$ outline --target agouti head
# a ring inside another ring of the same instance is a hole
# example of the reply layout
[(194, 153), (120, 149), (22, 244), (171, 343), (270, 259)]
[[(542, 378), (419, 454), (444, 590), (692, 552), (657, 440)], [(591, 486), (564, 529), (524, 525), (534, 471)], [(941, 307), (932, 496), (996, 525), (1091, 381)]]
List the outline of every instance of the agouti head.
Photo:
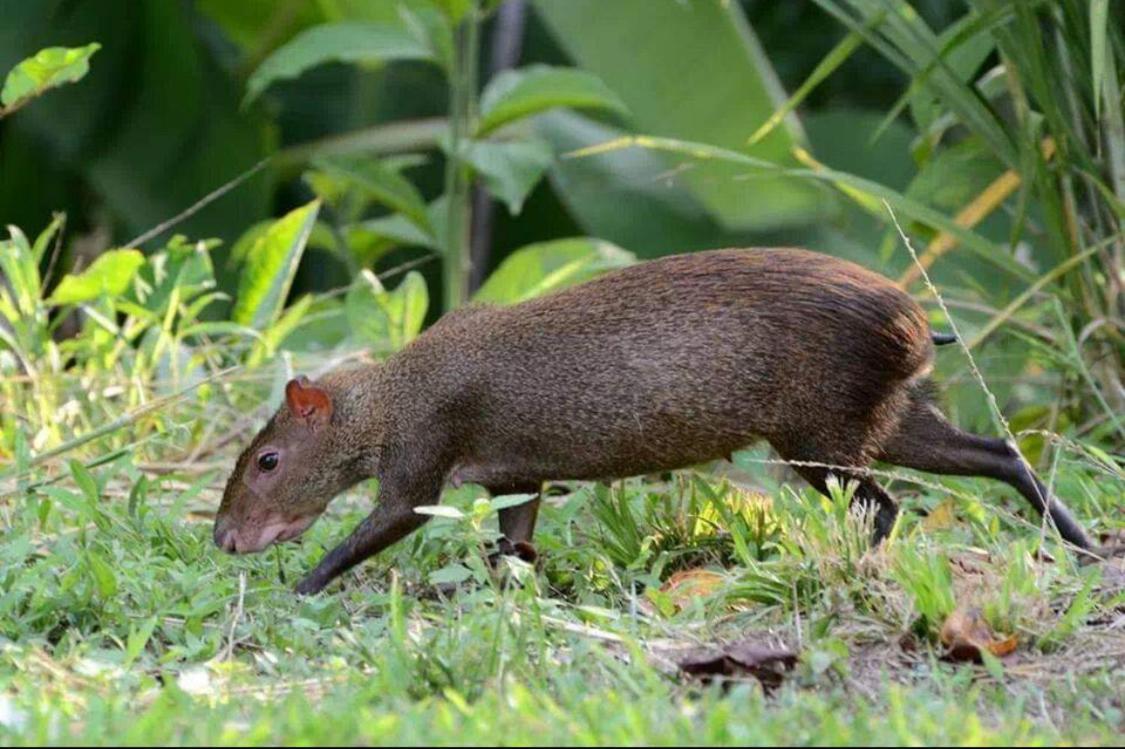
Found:
[(334, 496), (347, 487), (341, 485), (346, 475), (337, 462), (338, 448), (331, 429), (335, 408), (329, 390), (310, 383), (304, 376), (288, 382), (285, 392), (285, 402), (240, 456), (226, 486), (214, 527), (214, 542), (228, 552), (247, 553), (260, 551), (274, 543), (295, 538), (313, 524)]

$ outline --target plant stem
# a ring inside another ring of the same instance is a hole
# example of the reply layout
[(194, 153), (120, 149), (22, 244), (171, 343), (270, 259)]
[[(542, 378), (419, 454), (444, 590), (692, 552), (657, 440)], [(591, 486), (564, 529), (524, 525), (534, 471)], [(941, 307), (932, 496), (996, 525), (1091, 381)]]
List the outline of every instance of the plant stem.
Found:
[[(489, 67), (489, 78), (516, 66), (521, 56), (528, 8), (526, 0), (508, 0), (498, 9), (492, 40)], [(486, 188), (478, 182), (474, 187), (472, 209), (470, 290), (474, 291), (480, 287), (488, 270), (491, 253), (496, 204)]]
[(467, 299), (471, 266), (469, 235), (471, 224), (471, 183), (469, 171), (463, 157), (466, 142), (471, 135), (475, 118), (476, 78), (479, 19), (477, 1), (473, 1), (457, 32), (457, 48), (454, 68), (450, 73), (449, 147), (447, 154), (445, 189), (448, 207), (444, 247), (445, 255), (443, 271), (445, 291), (445, 310), (451, 310), (462, 305)]

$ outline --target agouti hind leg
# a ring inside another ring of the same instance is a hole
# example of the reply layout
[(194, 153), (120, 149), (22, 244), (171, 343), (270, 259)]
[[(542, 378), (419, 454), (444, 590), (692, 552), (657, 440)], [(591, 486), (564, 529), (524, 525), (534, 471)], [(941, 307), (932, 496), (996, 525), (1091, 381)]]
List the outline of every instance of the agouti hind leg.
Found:
[(875, 512), (873, 537), (872, 541), (873, 545), (878, 545), (889, 535), (893, 528), (898, 514), (897, 504), (891, 496), (871, 478), (851, 472), (811, 466), (794, 465), (793, 467), (808, 483), (825, 496), (829, 496), (827, 477), (831, 474), (837, 476), (842, 485), (854, 480), (859, 484), (852, 499), (852, 506), (861, 505)]
[(877, 459), (893, 464), (937, 474), (987, 477), (1006, 482), (1022, 494), (1042, 516), (1046, 511), (1064, 540), (1084, 550), (1091, 550), (1092, 542), (1062, 502), (1052, 495), (1020, 456), (1016, 448), (1004, 440), (979, 436), (962, 431), (953, 426), (923, 394), (913, 395), (908, 411)]
[(518, 485), (486, 487), (493, 496), (513, 494), (536, 494), (534, 498), (515, 506), (499, 510), (499, 525), (502, 537), (499, 543), (499, 550), (501, 554), (519, 557), (523, 561), (531, 563), (537, 559), (537, 553), (532, 542), (540, 501), (540, 485), (536, 483)]

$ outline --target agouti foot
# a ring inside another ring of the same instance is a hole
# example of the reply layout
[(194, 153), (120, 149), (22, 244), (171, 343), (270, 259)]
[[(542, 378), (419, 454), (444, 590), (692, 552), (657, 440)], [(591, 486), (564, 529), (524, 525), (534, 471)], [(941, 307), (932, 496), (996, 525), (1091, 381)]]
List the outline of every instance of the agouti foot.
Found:
[(295, 593), (299, 595), (313, 595), (320, 592), (327, 584), (314, 575), (309, 575), (299, 582), (295, 588)]
[(497, 550), (488, 555), (488, 564), (494, 569), (498, 567), (502, 556), (513, 556), (529, 564), (534, 564), (538, 558), (538, 554), (534, 546), (530, 542), (520, 541), (513, 542), (503, 537), (497, 542)]

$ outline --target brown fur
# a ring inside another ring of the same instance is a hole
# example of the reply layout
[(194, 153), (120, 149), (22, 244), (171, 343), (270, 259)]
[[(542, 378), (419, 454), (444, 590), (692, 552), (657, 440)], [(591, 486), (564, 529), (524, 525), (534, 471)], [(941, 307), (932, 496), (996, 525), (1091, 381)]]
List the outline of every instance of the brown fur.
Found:
[[(896, 512), (893, 500), (861, 470), (877, 458), (936, 472), (987, 475), (1006, 480), (1043, 508), (1048, 493), (1003, 441), (966, 435), (945, 422), (923, 394), (934, 354), (930, 328), (919, 305), (885, 278), (841, 259), (800, 250), (715, 250), (665, 258), (622, 269), (578, 286), (510, 307), (471, 307), (449, 314), (384, 364), (331, 374), (314, 385), (331, 399), (331, 417), (322, 429), (284, 406), (238, 460), (216, 521), (215, 542), (232, 549), (235, 532), (250, 534), (266, 515), (280, 523), (318, 516), (336, 493), (370, 475), (380, 478), (381, 500), (375, 511), (297, 589), (316, 592), (336, 575), (424, 523), (412, 507), (436, 503), (447, 480), (478, 482), (495, 492), (537, 491), (545, 480), (603, 480), (677, 468), (722, 457), (759, 439), (767, 439), (785, 459), (854, 467), (834, 472), (861, 482), (856, 497), (877, 507), (876, 541), (892, 529)], [(514, 544), (531, 541), (537, 501), (501, 513), (501, 530)], [(1090, 543), (1057, 500), (1051, 500), (1051, 514), (1066, 539), (1086, 549)], [(254, 456), (278, 444), (285, 452), (276, 476), (255, 476)], [(799, 465), (796, 470), (825, 492), (826, 468)]]

